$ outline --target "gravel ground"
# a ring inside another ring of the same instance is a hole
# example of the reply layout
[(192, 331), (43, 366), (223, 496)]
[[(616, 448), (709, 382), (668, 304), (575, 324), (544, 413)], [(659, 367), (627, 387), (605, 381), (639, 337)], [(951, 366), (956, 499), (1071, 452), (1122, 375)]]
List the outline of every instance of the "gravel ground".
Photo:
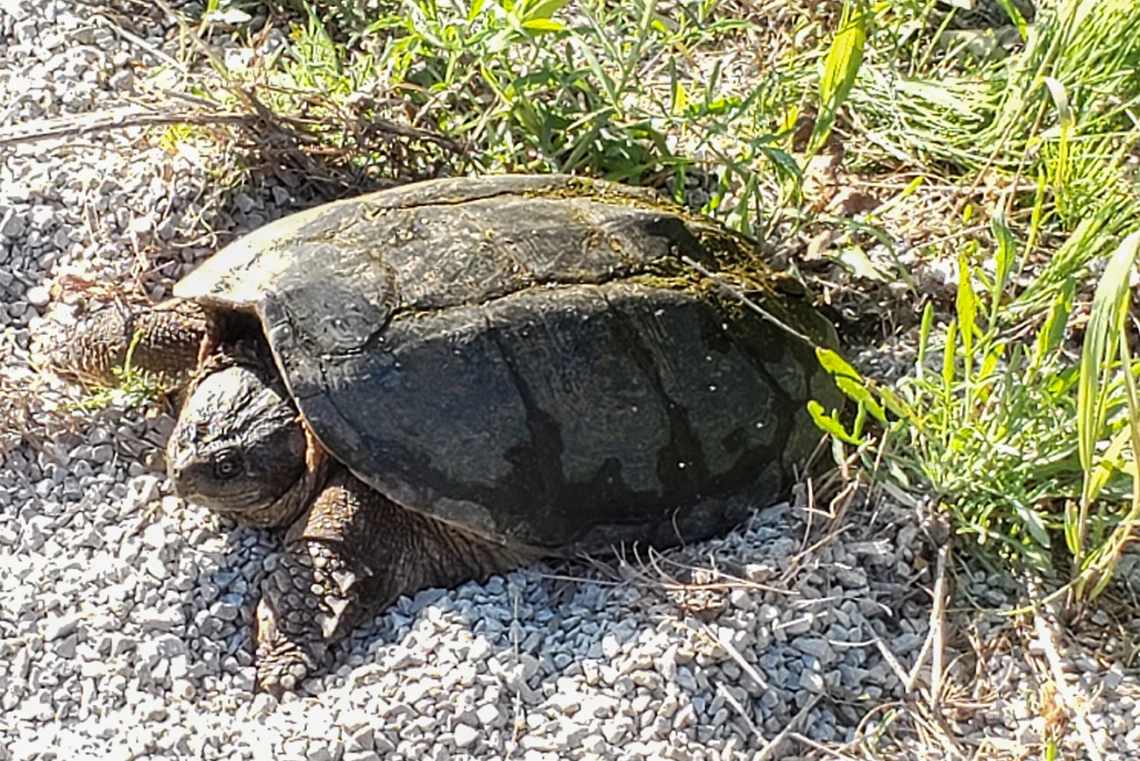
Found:
[[(0, 713), (0, 760), (196, 758), (370, 761), (383, 758), (478, 759), (761, 759), (831, 757), (822, 751), (882, 732), (876, 756), (851, 745), (840, 758), (1017, 758), (1040, 750), (1043, 739), (1064, 734), (1065, 758), (1130, 758), (1139, 738), (1140, 694), (1131, 665), (1130, 624), (1094, 616), (1081, 636), (1065, 633), (1045, 615), (1027, 621), (971, 612), (1012, 606), (1025, 596), (1010, 579), (956, 568), (958, 602), (946, 616), (940, 717), (929, 712), (931, 600), (938, 564), (912, 507), (846, 490), (828, 507), (809, 511), (799, 504), (770, 508), (730, 536), (658, 557), (526, 569), (503, 578), (403, 599), (337, 649), (334, 670), (281, 702), (253, 692), (251, 625), (259, 582), (280, 536), (234, 527), (175, 499), (156, 459), (173, 421), (163, 413), (71, 410), (78, 392), (32, 370), (31, 339), (49, 335), (45, 315), (65, 324), (84, 304), (80, 279), (129, 284), (154, 298), (224, 240), (293, 209), (292, 190), (277, 183), (232, 194), (224, 205), (210, 193), (206, 161), (188, 145), (172, 153), (134, 127), (89, 136), (0, 146)], [(0, 126), (124, 106), (159, 62), (153, 51), (174, 50), (173, 26), (139, 17), (135, 40), (125, 40), (99, 18), (97, 6), (66, 0), (0, 1)]]

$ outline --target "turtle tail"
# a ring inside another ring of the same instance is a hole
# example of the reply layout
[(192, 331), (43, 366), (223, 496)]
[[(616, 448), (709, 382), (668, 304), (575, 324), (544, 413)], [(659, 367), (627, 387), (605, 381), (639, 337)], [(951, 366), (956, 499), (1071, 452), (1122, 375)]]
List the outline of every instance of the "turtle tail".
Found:
[(208, 329), (207, 318), (201, 307), (193, 302), (173, 299), (154, 306), (132, 306), (119, 303), (106, 306), (79, 323), (63, 344), (48, 350), (48, 364), (58, 373), (86, 382), (110, 386), (119, 385), (120, 377), (114, 370), (126, 367), (129, 353), (131, 369), (155, 374), (170, 386), (181, 386), (189, 379), (197, 364), (200, 348)]

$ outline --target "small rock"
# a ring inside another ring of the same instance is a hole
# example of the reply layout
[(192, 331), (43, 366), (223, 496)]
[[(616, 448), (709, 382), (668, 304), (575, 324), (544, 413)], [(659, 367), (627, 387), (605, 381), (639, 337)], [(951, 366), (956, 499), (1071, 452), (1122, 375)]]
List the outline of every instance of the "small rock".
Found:
[(469, 748), (477, 742), (480, 734), (478, 730), (464, 724), (460, 724), (455, 727), (454, 736), (457, 747), (461, 748)]
[(674, 717), (673, 724), (674, 729), (683, 729), (697, 725), (697, 716), (696, 711), (693, 705), (690, 703), (683, 706)]
[(810, 616), (800, 616), (795, 619), (782, 626), (778, 631), (782, 632), (788, 636), (795, 637), (806, 634), (811, 631), (812, 624), (812, 620)]
[(112, 89), (119, 90), (129, 90), (133, 84), (134, 78), (133, 72), (128, 69), (124, 69), (109, 77), (108, 84)]
[(219, 600), (210, 606), (210, 615), (221, 620), (230, 622), (236, 621), (240, 613), (239, 608), (232, 603)]
[(599, 734), (591, 734), (583, 738), (581, 744), (582, 749), (589, 753), (599, 754), (603, 753), (606, 748), (606, 739)]
[(76, 631), (80, 622), (78, 615), (71, 614), (49, 618), (45, 624), (43, 630), (43, 636), (46, 641), (52, 641), (66, 637)]
[(78, 639), (77, 634), (72, 634), (54, 642), (53, 652), (58, 656), (62, 658), (69, 659), (75, 656)]
[(25, 296), (30, 304), (36, 307), (45, 307), (50, 301), (50, 292), (47, 286), (38, 285), (30, 288), (26, 291)]
[(500, 720), (501, 716), (499, 708), (493, 704), (486, 704), (476, 709), (476, 715), (480, 723), (484, 726), (488, 727), (493, 726)]
[(10, 239), (14, 239), (23, 235), (26, 229), (26, 223), (22, 215), (18, 214), (14, 208), (8, 207), (9, 208), (0, 207), (0, 234)]
[[(133, 479), (130, 484), (130, 492), (127, 500), (139, 505), (147, 505), (159, 499), (161, 494), (159, 478), (152, 475), (144, 475)], [(97, 462), (105, 462), (96, 457), (94, 451), (101, 447), (95, 447), (92, 452), (92, 458)], [(113, 451), (108, 444), (107, 448), (113, 453)]]
[(799, 637), (791, 641), (791, 645), (797, 649), (820, 660), (822, 663), (830, 663), (834, 658), (834, 653), (829, 643), (824, 638), (808, 637)]

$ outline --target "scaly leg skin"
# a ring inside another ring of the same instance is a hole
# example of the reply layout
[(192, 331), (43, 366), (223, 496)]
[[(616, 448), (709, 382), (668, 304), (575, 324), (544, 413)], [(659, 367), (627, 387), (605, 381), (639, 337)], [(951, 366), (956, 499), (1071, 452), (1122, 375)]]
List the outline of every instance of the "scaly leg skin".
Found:
[(277, 566), (264, 581), (257, 613), (257, 664), (259, 688), (280, 698), (285, 691), (294, 691), (305, 677), (326, 665), (329, 644), (343, 638), (361, 619), (392, 604), (399, 596), (432, 587), (450, 587), (472, 579), (481, 579), (528, 564), (540, 557), (537, 552), (506, 547), (393, 503), (342, 469), (337, 469), (303, 518), (291, 528)]
[(174, 299), (152, 307), (133, 307), (110, 304), (78, 324), (73, 334), (47, 357), (48, 364), (59, 373), (103, 385), (117, 386), (118, 380), (111, 370), (124, 365), (128, 351), (137, 333), (139, 337), (131, 361), (133, 368), (157, 374), (172, 385), (182, 385), (197, 366), (199, 350), (208, 329), (207, 319), (201, 307), (193, 302)]

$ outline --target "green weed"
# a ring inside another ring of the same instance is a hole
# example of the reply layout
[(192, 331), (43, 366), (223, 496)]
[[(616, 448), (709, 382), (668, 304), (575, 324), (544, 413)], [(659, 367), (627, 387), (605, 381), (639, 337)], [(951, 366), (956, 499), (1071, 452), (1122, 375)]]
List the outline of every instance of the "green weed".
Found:
[(113, 407), (119, 409), (136, 409), (149, 407), (165, 397), (171, 390), (171, 385), (158, 374), (136, 368), (133, 364), (134, 353), (143, 336), (141, 331), (136, 331), (129, 346), (122, 366), (112, 368), (112, 373), (118, 380), (118, 385), (113, 387), (95, 387), (89, 395), (75, 404), (75, 408), (88, 411), (105, 409)]
[[(790, 127), (786, 119), (812, 86), (806, 70), (794, 62), (785, 70), (739, 72), (746, 64), (721, 55), (733, 38), (746, 45), (755, 28), (749, 21), (723, 16), (713, 2), (689, 2), (664, 7), (655, 0), (616, 4), (593, 0), (460, 0), (443, 4), (430, 0), (374, 3), (290, 0), (288, 5), (300, 12), (288, 22), (289, 44), (247, 72), (231, 71), (215, 60), (218, 75), (229, 82), (229, 91), (213, 94), (234, 105), (255, 97), (270, 113), (301, 116), (287, 119), (295, 146), (326, 162), (332, 156), (355, 167), (360, 178), (415, 178), (439, 173), (570, 172), (673, 189), (681, 201), (687, 175), (715, 172), (707, 211), (759, 236), (767, 233), (784, 202), (794, 197), (801, 167), (785, 150)], [(362, 125), (379, 125), (386, 139), (362, 140)], [(405, 133), (412, 129), (439, 136), (434, 148)]]
[[(842, 438), (858, 447), (870, 472), (924, 497), (933, 497), (953, 516), (958, 531), (1010, 558), (1023, 558), (1044, 571), (1050, 568), (1051, 533), (1060, 527), (1058, 505), (1077, 494), (1081, 471), (1071, 433), (1075, 407), (1073, 393), (1078, 373), (1067, 365), (1060, 344), (1069, 305), (1061, 301), (1028, 344), (1007, 338), (999, 329), (992, 306), (995, 285), (1008, 278), (1010, 255), (995, 264), (999, 274), (986, 285), (965, 251), (959, 259), (959, 287), (954, 318), (936, 327), (934, 308), (929, 304), (923, 313), (914, 372), (894, 389), (876, 384), (829, 357), (825, 364), (843, 380), (842, 387), (858, 406), (855, 424)], [(883, 428), (880, 437), (871, 437), (864, 426), (869, 416)], [(833, 431), (840, 423), (832, 417), (826, 426)]]
[[(1140, 253), (1140, 231), (1129, 236), (1112, 255), (1098, 284), (1084, 339), (1078, 387), (1077, 429), (1080, 459), (1084, 476), (1080, 498), (1066, 502), (1065, 539), (1074, 559), (1075, 597), (1102, 592), (1110, 577), (1114, 559), (1140, 522), (1140, 477), (1136, 465), (1140, 448), (1140, 413), (1135, 374), (1140, 368), (1132, 359), (1128, 331), (1131, 302), (1130, 279)], [(1120, 497), (1101, 499), (1119, 474), (1132, 481), (1131, 507), (1123, 514), (1116, 508)]]
[[(833, 359), (826, 360), (859, 410), (847, 428), (820, 409), (814, 411), (822, 427), (835, 433), (843, 449), (854, 447), (873, 478), (886, 479), (921, 496), (932, 496), (952, 515), (957, 531), (1002, 558), (1071, 580), (1074, 599), (1085, 599), (1104, 590), (1117, 555), (1140, 519), (1136, 466), (1136, 391), (1128, 338), (1129, 282), (1137, 253), (1140, 204), (1133, 157), (1140, 140), (1140, 45), (1132, 31), (1140, 22), (1140, 6), (1123, 2), (1042, 4), (1023, 52), (1003, 62), (977, 61), (958, 71), (893, 71), (885, 59), (869, 54), (846, 101), (854, 131), (876, 135), (875, 144), (848, 152), (856, 162), (904, 161), (941, 174), (968, 194), (982, 182), (1009, 187), (989, 214), (989, 234), (960, 239), (956, 250), (958, 287), (952, 315), (939, 316), (931, 303), (923, 312), (913, 372), (895, 388), (880, 386)], [(964, 225), (973, 221), (974, 204), (962, 204)]]

